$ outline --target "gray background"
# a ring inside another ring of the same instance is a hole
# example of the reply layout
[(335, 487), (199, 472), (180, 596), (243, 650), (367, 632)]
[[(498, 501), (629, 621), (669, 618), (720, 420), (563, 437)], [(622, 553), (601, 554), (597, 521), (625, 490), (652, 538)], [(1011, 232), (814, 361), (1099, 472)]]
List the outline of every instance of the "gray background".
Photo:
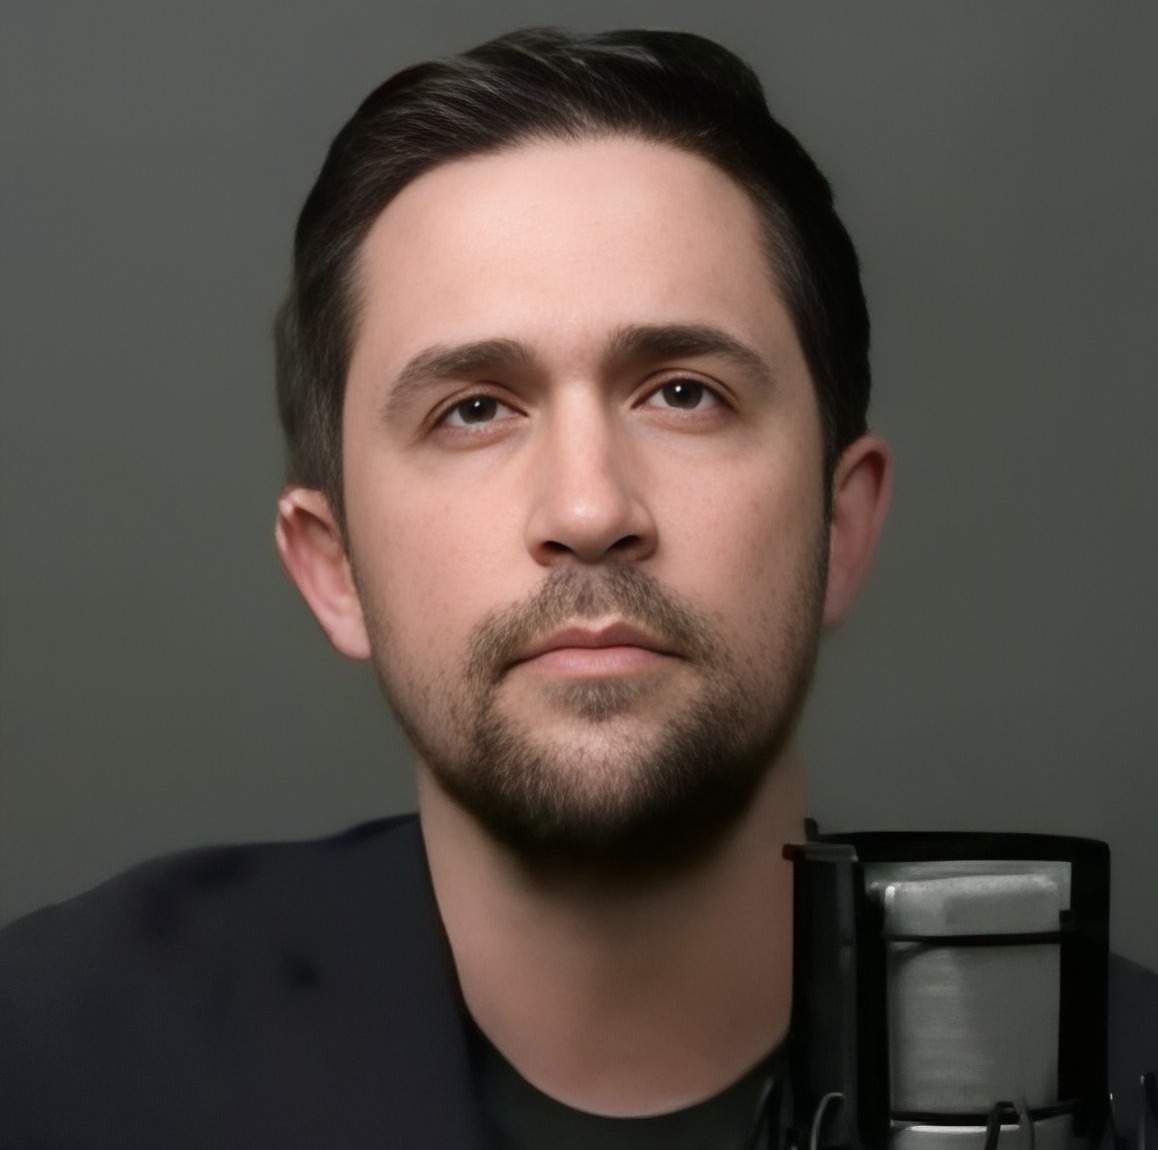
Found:
[(370, 86), (412, 59), (458, 50), (517, 24), (654, 25), (704, 31), (747, 55), (765, 78), (773, 105), (828, 170), (863, 256), (875, 320), (876, 422), (899, 455), (895, 509), (874, 578), (855, 620), (828, 644), (804, 737), (815, 813), (829, 829), (949, 827), (1073, 832), (1109, 839), (1115, 852), (1115, 945), (1158, 967), (1155, 653), (1158, 574), (1153, 486), (1158, 240), (1158, 4), (1032, 0), (955, 3), (588, 3), (392, 4), (5, 0), (2, 26), (3, 313), (2, 752), (3, 915), (71, 894), (142, 857), (196, 843), (318, 834), (412, 803), (406, 753), (366, 670), (334, 655), (277, 569), (270, 535), (281, 460), (271, 397), (270, 319), (285, 280), (292, 222), (330, 137)]

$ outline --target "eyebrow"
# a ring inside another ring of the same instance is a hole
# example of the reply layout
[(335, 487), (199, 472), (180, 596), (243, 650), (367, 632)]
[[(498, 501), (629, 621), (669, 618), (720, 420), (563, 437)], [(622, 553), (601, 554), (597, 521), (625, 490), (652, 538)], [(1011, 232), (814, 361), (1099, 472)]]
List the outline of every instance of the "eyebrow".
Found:
[(503, 368), (526, 368), (533, 365), (535, 358), (527, 345), (513, 339), (490, 339), (452, 345), (438, 344), (419, 352), (406, 363), (390, 388), (383, 409), (384, 418), (389, 422), (418, 395), (431, 386), (445, 380), (490, 373)]
[[(609, 339), (603, 360), (608, 365), (632, 361), (715, 356), (730, 361), (765, 389), (773, 384), (773, 372), (764, 357), (753, 348), (713, 325), (687, 324), (621, 326)], [(527, 344), (514, 339), (498, 338), (455, 344), (436, 344), (418, 353), (407, 362), (391, 385), (383, 407), (383, 416), (388, 423), (425, 390), (447, 380), (489, 374), (503, 370), (533, 368), (539, 360)]]
[(715, 356), (729, 361), (764, 387), (772, 386), (774, 374), (769, 363), (758, 351), (714, 325), (684, 324), (664, 324), (660, 325), (635, 325), (622, 328), (615, 333), (608, 346), (608, 358), (613, 361), (644, 359), (684, 358)]

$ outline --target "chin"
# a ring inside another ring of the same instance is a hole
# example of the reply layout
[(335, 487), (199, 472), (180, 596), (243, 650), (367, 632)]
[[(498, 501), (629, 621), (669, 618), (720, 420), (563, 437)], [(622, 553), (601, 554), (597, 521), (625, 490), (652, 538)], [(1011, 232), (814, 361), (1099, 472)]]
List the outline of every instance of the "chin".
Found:
[(735, 736), (746, 727), (728, 709), (706, 702), (698, 709), (685, 709), (681, 717), (651, 723), (649, 732), (630, 719), (621, 683), (593, 682), (569, 699), (577, 719), (565, 736), (546, 743), (493, 713), (477, 730), (470, 755), (455, 762), (425, 757), (442, 790), (502, 846), (537, 870), (566, 870), (624, 878), (691, 867), (718, 846), (743, 817), (791, 733), (793, 721), (763, 729), (744, 741)]

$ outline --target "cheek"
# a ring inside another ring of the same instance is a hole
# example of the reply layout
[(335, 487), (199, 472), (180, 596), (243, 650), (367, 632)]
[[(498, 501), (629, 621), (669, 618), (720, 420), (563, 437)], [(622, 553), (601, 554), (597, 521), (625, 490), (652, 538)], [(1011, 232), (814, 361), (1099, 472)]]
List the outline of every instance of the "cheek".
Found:
[(670, 578), (690, 597), (708, 611), (735, 642), (743, 644), (752, 638), (754, 622), (762, 631), (783, 610), (800, 610), (802, 596), (817, 578), (823, 515), (822, 493), (818, 482), (771, 469), (744, 474), (734, 473), (716, 488), (704, 488), (668, 511), (672, 564), (680, 553), (687, 565), (680, 578), (673, 567)]
[[(372, 598), (372, 616), (381, 622), (397, 652), (413, 665), (434, 661), (432, 657), (461, 649), (474, 626), (489, 612), (502, 604), (501, 593), (511, 594), (511, 563), (499, 555), (498, 541), (504, 534), (495, 527), (496, 508), (474, 495), (465, 499), (459, 491), (452, 496), (400, 475), (382, 474), (370, 480), (360, 476), (352, 490), (386, 493), (352, 502), (348, 508), (350, 534), (364, 596)], [(495, 572), (505, 573), (505, 579), (496, 578)]]

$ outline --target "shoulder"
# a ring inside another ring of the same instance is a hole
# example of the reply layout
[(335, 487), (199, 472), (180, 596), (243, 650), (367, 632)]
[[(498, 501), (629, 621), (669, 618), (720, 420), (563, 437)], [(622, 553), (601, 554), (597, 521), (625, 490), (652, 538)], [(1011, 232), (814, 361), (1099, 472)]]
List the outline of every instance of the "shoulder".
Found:
[(192, 850), (144, 863), (74, 898), (36, 911), (0, 931), (0, 989), (26, 997), (38, 987), (50, 992), (139, 975), (145, 969), (164, 969), (218, 951), (240, 958), (246, 943), (268, 936), (269, 929), (302, 931), (338, 895), (343, 902), (381, 894), (422, 861), (415, 819), (406, 816), (364, 824), (336, 836), (310, 841), (233, 845)]
[(1139, 1099), (1139, 1079), (1148, 1070), (1158, 1071), (1158, 974), (1121, 956), (1111, 954), (1109, 969), (1108, 1026), (1109, 1035), (1108, 1078), (1115, 1100), (1118, 1119), (1128, 1130), (1136, 1127)]
[[(34, 1114), (37, 1136), (47, 1138), (66, 1114), (82, 1114), (92, 1127), (125, 1133), (118, 1146), (136, 1145), (128, 1131), (197, 1130), (216, 1118), (204, 1112), (203, 1100), (213, 1097), (237, 1130), (250, 1113), (274, 1123), (294, 1112), (293, 1092), (326, 1075), (342, 1076), (344, 1086), (329, 1092), (338, 1106), (373, 1054), (380, 1074), (407, 1057), (392, 1037), (408, 1040), (452, 1001), (442, 941), (416, 818), (378, 820), (331, 838), (309, 842), (244, 845), (192, 851), (144, 864), (75, 899), (36, 912), (0, 931), (0, 1111), (0, 1131), (13, 1115)], [(303, 1101), (298, 1125), (320, 1116), (320, 1107)], [(217, 1144), (208, 1132), (195, 1145)], [(364, 1090), (346, 1104), (360, 1105)]]

